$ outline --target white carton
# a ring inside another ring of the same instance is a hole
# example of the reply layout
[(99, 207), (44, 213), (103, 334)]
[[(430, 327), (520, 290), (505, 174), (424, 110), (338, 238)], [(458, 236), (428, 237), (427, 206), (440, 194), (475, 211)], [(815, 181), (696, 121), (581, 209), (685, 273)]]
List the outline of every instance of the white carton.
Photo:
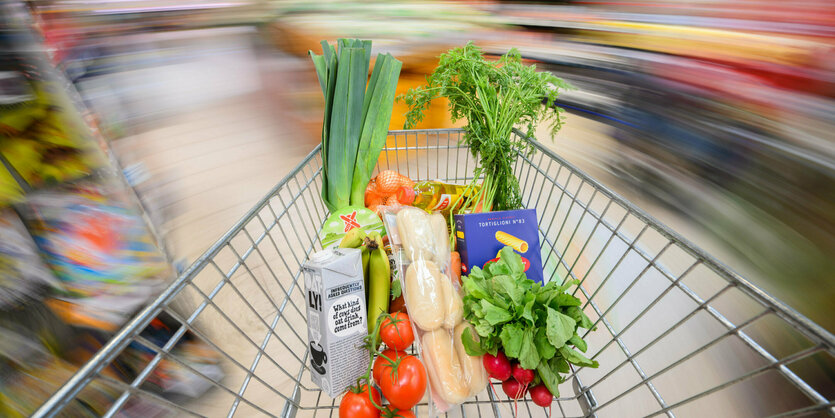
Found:
[(325, 393), (334, 398), (340, 395), (362, 375), (366, 372), (369, 362), (368, 352), (364, 347), (363, 339), (367, 334), (367, 314), (361, 256), (360, 249), (338, 249), (332, 248), (312, 254), (309, 261), (304, 264), (303, 269), (307, 309), (307, 320), (310, 356), (311, 378)]

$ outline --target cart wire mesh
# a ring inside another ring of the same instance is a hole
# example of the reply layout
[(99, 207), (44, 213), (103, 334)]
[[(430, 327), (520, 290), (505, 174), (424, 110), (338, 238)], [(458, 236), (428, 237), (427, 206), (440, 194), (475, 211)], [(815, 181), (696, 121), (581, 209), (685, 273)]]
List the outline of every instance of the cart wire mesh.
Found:
[[(588, 343), (587, 356), (600, 362), (598, 370), (573, 366), (550, 410), (522, 400), (516, 405), (493, 386), (448, 412), (448, 416), (683, 416), (780, 416), (831, 415), (835, 410), (835, 339), (833, 335), (761, 290), (531, 138), (536, 152), (516, 157), (514, 169), (527, 208), (537, 208), (545, 281), (575, 279), (581, 281), (574, 292), (597, 328), (583, 336)], [(162, 414), (206, 416), (279, 416), (330, 417), (338, 413), (338, 400), (324, 395), (310, 380), (306, 333), (305, 302), (301, 266), (312, 252), (322, 249), (317, 235), (329, 213), (321, 200), (322, 163), (318, 146), (214, 245), (178, 277), (159, 297), (129, 322), (112, 339), (37, 411), (36, 416), (61, 415), (62, 409), (95, 384), (106, 384), (122, 393), (104, 416), (135, 415), (142, 405), (154, 404)], [(462, 129), (391, 131), (377, 169), (394, 169), (414, 179), (462, 183), (471, 180), (475, 161), (463, 140)], [(166, 364), (175, 364), (210, 390), (196, 399), (165, 395), (147, 379)], [(188, 332), (197, 336), (220, 353), (225, 377), (209, 376), (191, 359), (182, 358), (171, 350)], [(137, 344), (156, 354), (132, 379), (122, 381), (105, 372), (128, 346)], [(139, 335), (162, 312), (176, 319), (180, 326), (162, 346)], [(414, 412), (425, 416), (429, 408), (422, 402)]]

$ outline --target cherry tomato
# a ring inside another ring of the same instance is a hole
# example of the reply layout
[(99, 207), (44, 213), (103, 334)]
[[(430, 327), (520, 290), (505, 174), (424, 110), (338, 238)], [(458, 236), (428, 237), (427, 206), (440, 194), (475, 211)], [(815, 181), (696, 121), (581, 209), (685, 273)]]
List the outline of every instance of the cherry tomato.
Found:
[(408, 410), (418, 403), (424, 395), (426, 390), (426, 369), (419, 359), (411, 355), (406, 355), (397, 360), (396, 367), (388, 366), (381, 375), (381, 379), (379, 385), (385, 397), (393, 407), (402, 410)]
[[(366, 384), (359, 388), (359, 392), (355, 392), (350, 389), (344, 395), (339, 407), (339, 418), (380, 418), (380, 410), (376, 408), (369, 398), (368, 385)], [(375, 388), (371, 391), (375, 404), (382, 406), (380, 394)]]
[[(381, 356), (377, 356), (374, 362), (372, 370), (372, 375), (375, 382), (379, 384), (381, 380), (381, 376), (383, 372), (389, 365), (387, 360)], [(393, 349), (386, 349), (382, 354), (392, 360), (397, 360), (397, 358), (401, 357), (406, 354), (402, 351), (397, 351)]]
[(414, 342), (414, 335), (408, 315), (402, 312), (397, 312), (386, 318), (382, 322), (380, 335), (382, 340), (389, 348), (393, 348), (397, 350), (405, 350)]

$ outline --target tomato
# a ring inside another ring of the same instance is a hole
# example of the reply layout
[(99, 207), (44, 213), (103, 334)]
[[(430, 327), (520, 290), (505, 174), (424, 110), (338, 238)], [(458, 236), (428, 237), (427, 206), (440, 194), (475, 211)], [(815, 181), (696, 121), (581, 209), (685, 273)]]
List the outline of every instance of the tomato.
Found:
[(400, 296), (392, 300), (390, 303), (389, 311), (390, 313), (401, 312), (408, 314), (407, 309), (405, 305), (405, 300), (402, 294)]
[[(388, 360), (378, 355), (373, 364), (372, 374), (374, 381), (378, 384), (380, 383), (383, 370), (388, 367)], [(399, 351), (399, 352), (393, 349), (386, 349), (382, 354), (392, 360), (396, 360), (396, 359), (405, 355), (405, 352)]]
[(420, 401), (425, 394), (427, 374), (424, 366), (419, 359), (411, 355), (406, 355), (397, 360), (395, 365), (386, 367), (381, 375), (380, 386), (383, 394), (392, 406), (398, 409), (405, 410), (410, 409)]
[(397, 350), (405, 350), (414, 342), (414, 335), (408, 315), (402, 312), (391, 313), (391, 318), (385, 318), (382, 323), (380, 335), (382, 340), (389, 348), (393, 348)]
[[(339, 407), (339, 418), (380, 418), (380, 410), (376, 408), (369, 398), (368, 385), (366, 384), (359, 388), (359, 392), (355, 392), (350, 389), (344, 395)], [(382, 406), (380, 394), (375, 388), (371, 393), (377, 405)]]
[(393, 410), (387, 407), (383, 413), (383, 416), (387, 418), (416, 418), (416, 415), (410, 410), (396, 410), (398, 409)]

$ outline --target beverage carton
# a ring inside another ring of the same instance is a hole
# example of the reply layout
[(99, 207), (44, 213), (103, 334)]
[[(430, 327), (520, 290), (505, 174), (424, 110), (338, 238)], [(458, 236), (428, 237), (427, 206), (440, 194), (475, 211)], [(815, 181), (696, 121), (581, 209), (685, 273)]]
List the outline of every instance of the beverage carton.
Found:
[(367, 335), (367, 314), (361, 256), (360, 249), (340, 249), (332, 248), (312, 254), (309, 261), (304, 264), (303, 269), (305, 287), (308, 335), (310, 355), (311, 378), (325, 393), (334, 398), (340, 395), (361, 376), (365, 373), (369, 363), (369, 356), (362, 339)]

